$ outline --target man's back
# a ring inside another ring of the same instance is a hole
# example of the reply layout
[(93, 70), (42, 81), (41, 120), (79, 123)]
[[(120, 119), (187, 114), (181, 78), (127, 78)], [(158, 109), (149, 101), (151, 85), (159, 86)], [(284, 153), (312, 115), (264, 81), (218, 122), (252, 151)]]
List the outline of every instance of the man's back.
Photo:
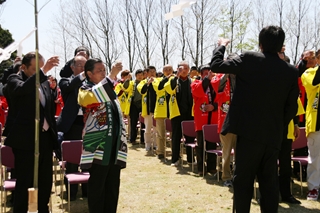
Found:
[[(231, 73), (236, 74), (236, 87), (229, 112), (230, 120), (230, 131), (240, 136), (244, 136), (255, 140), (259, 139), (262, 143), (273, 143), (277, 147), (281, 141), (283, 129), (295, 115), (297, 107), (296, 102), (298, 94), (298, 87), (297, 80), (298, 74), (296, 69), (292, 66), (280, 59), (277, 54), (247, 52), (231, 60), (221, 61), (221, 59), (213, 57), (211, 67), (213, 71), (218, 72)], [(222, 46), (216, 50), (223, 55), (225, 47)]]

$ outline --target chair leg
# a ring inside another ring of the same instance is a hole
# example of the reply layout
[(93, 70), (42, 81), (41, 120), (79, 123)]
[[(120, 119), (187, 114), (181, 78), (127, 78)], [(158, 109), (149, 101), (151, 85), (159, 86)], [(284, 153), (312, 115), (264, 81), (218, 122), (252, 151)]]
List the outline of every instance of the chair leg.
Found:
[(70, 184), (68, 181), (68, 213), (70, 213)]
[(205, 175), (205, 168), (206, 156), (206, 152), (204, 148), (203, 151), (203, 160), (202, 158), (203, 164), (203, 179)]
[(6, 211), (6, 204), (7, 200), (6, 202), (7, 198), (7, 191), (4, 191), (4, 196), (3, 200), (4, 204), (4, 211)]
[(232, 209), (232, 213), (235, 213), (235, 200), (234, 191), (233, 194), (233, 202)]
[(167, 158), (166, 147), (166, 142), (165, 140), (164, 149), (164, 162), (167, 162), (166, 156)]
[(257, 200), (257, 194), (256, 181), (256, 177), (254, 180), (254, 199)]
[(219, 171), (219, 157), (217, 153), (216, 156), (216, 165), (217, 175), (217, 179), (218, 183), (220, 179), (219, 174), (220, 176)]
[(61, 169), (60, 174), (60, 197), (62, 201), (62, 205), (63, 203), (63, 193), (64, 179), (64, 175), (61, 173), (63, 172)]
[(183, 143), (180, 143), (180, 154), (181, 166), (183, 169)]
[(51, 210), (53, 209), (52, 206), (52, 197), (50, 194), (49, 203), (49, 209), (50, 213), (54, 212)]
[(0, 194), (1, 199), (0, 206), (1, 204), (0, 209), (0, 213), (4, 212), (3, 211), (3, 207), (2, 202), (4, 200), (3, 195), (4, 192), (2, 187), (0, 188), (1, 190), (0, 189), (1, 196)]
[(192, 147), (192, 172), (194, 172), (194, 151)]
[(300, 161), (299, 160), (300, 172), (300, 184), (301, 192), (301, 196), (303, 196), (303, 192), (302, 181), (302, 166)]
[(56, 196), (57, 194), (57, 188), (56, 184), (57, 178), (57, 167), (56, 163), (57, 165), (57, 160), (55, 160), (54, 163), (55, 164), (54, 167), (54, 186)]

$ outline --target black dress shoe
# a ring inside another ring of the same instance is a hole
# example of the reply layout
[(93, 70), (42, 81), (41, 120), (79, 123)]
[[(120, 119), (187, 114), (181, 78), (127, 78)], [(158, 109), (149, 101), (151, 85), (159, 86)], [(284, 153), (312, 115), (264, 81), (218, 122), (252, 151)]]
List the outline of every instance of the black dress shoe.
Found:
[(294, 204), (301, 204), (301, 202), (292, 196), (290, 196), (290, 197), (282, 199), (282, 201), (287, 203)]
[(164, 154), (159, 154), (158, 157), (158, 159), (164, 159)]

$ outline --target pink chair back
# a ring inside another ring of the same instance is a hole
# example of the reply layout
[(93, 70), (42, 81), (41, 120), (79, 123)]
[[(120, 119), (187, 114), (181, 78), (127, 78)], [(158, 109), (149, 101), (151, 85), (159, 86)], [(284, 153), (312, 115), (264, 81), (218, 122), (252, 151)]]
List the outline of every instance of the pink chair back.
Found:
[(182, 130), (182, 134), (187, 136), (196, 138), (196, 134), (195, 129), (194, 120), (191, 120), (187, 121), (182, 121), (181, 124)]
[[(0, 139), (1, 141), (2, 135), (2, 122), (0, 122)], [(0, 143), (1, 143), (2, 142), (0, 142)]]
[(139, 121), (140, 123), (144, 123), (144, 119), (141, 115), (141, 113), (139, 113)]
[(152, 117), (153, 122), (153, 126), (156, 127), (156, 121), (154, 117)]
[(207, 141), (207, 142), (216, 143), (220, 143), (220, 137), (217, 131), (218, 127), (218, 125), (216, 124), (208, 124), (210, 125), (205, 125), (202, 127), (203, 133), (203, 139)]
[(84, 142), (81, 140), (72, 140), (70, 141), (63, 141), (61, 145), (62, 155), (62, 160), (71, 163), (76, 164), (80, 164), (81, 156), (83, 148), (82, 143)]
[(172, 132), (171, 120), (167, 118), (166, 120), (165, 118), (166, 131), (171, 132)]
[(14, 168), (14, 155), (12, 151), (12, 148), (8, 146), (2, 145), (1, 148), (1, 161), (2, 165), (10, 168)]
[(305, 127), (301, 127), (299, 128), (300, 130), (299, 138), (292, 143), (292, 150), (303, 148), (307, 146), (307, 140), (306, 136)]

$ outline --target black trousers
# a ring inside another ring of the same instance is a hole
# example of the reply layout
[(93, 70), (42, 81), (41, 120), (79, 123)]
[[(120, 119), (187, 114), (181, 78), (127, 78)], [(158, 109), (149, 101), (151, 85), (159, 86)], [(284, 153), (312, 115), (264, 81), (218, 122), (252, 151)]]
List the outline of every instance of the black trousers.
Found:
[[(16, 183), (13, 213), (26, 213), (28, 209), (28, 188), (33, 187), (34, 167), (34, 150), (24, 150), (12, 148), (15, 159)], [(38, 180), (38, 213), (49, 213), (48, 205), (51, 193), (52, 185), (52, 165), (53, 143), (51, 135), (49, 132), (40, 132), (40, 137), (39, 139), (40, 143), (39, 150), (40, 154), (39, 157)]]
[(280, 150), (278, 159), (279, 161), (279, 186), (280, 194), (282, 199), (285, 199), (291, 196), (291, 192), (290, 187), (292, 168), (291, 167), (291, 157), (292, 143), (292, 139), (284, 139), (282, 142), (281, 146), (281, 150)]
[[(180, 156), (180, 146), (182, 134), (182, 131), (181, 122), (187, 120), (193, 120), (193, 118), (189, 116), (181, 115), (171, 119), (172, 131), (172, 163), (174, 163), (179, 160)], [(187, 146), (186, 149), (187, 157), (187, 161), (191, 163), (192, 161), (192, 152), (191, 147)], [(186, 143), (194, 143), (194, 139), (196, 138), (185, 136), (186, 140)]]
[(92, 166), (89, 170), (90, 176), (88, 183), (88, 204), (90, 213), (116, 213), (117, 209), (118, 199), (119, 195), (120, 179), (120, 170), (121, 172), (120, 166), (116, 165), (112, 165), (104, 166), (96, 164), (92, 164)]
[(234, 190), (235, 208), (237, 213), (249, 213), (250, 211), (251, 200), (253, 195), (253, 185), (255, 176), (257, 175), (259, 184), (259, 188), (261, 196), (260, 199), (260, 204), (261, 212), (266, 213), (274, 213), (278, 212), (279, 197), (278, 180), (278, 173), (277, 159), (280, 151), (276, 148), (265, 144), (261, 144), (259, 140), (255, 141), (239, 136), (238, 135), (237, 144), (237, 150), (235, 171), (233, 180)]
[[(137, 135), (137, 128), (136, 128), (138, 120), (139, 120), (139, 113), (141, 113), (141, 108), (139, 108), (134, 104), (132, 103), (130, 106), (130, 114), (129, 112), (130, 118), (130, 127), (131, 125), (130, 131), (130, 135), (129, 139), (131, 143), (136, 141)], [(140, 133), (140, 139), (141, 143), (144, 143), (144, 130), (141, 129), (144, 129), (144, 124), (141, 124)]]
[[(197, 131), (197, 141), (198, 147), (197, 145), (196, 150), (197, 164), (198, 172), (202, 172), (203, 170), (203, 156), (204, 146), (203, 135), (203, 131)], [(212, 154), (213, 153), (208, 153), (207, 156), (207, 171), (211, 171), (216, 169), (216, 155)], [(212, 149), (216, 149), (217, 147), (216, 143), (206, 143), (206, 149), (208, 150)]]
[[(75, 124), (71, 126), (70, 130), (66, 133), (64, 135), (64, 140), (82, 140), (82, 137), (83, 125), (75, 125)], [(67, 174), (80, 171), (79, 170), (79, 165), (70, 163), (66, 163), (66, 172)], [(70, 187), (70, 196), (71, 198), (75, 198), (78, 190), (78, 184), (71, 184)], [(82, 190), (82, 196), (87, 196), (87, 184), (81, 184)], [(64, 178), (64, 182), (66, 187), (66, 191), (68, 191), (68, 184), (66, 178)]]

